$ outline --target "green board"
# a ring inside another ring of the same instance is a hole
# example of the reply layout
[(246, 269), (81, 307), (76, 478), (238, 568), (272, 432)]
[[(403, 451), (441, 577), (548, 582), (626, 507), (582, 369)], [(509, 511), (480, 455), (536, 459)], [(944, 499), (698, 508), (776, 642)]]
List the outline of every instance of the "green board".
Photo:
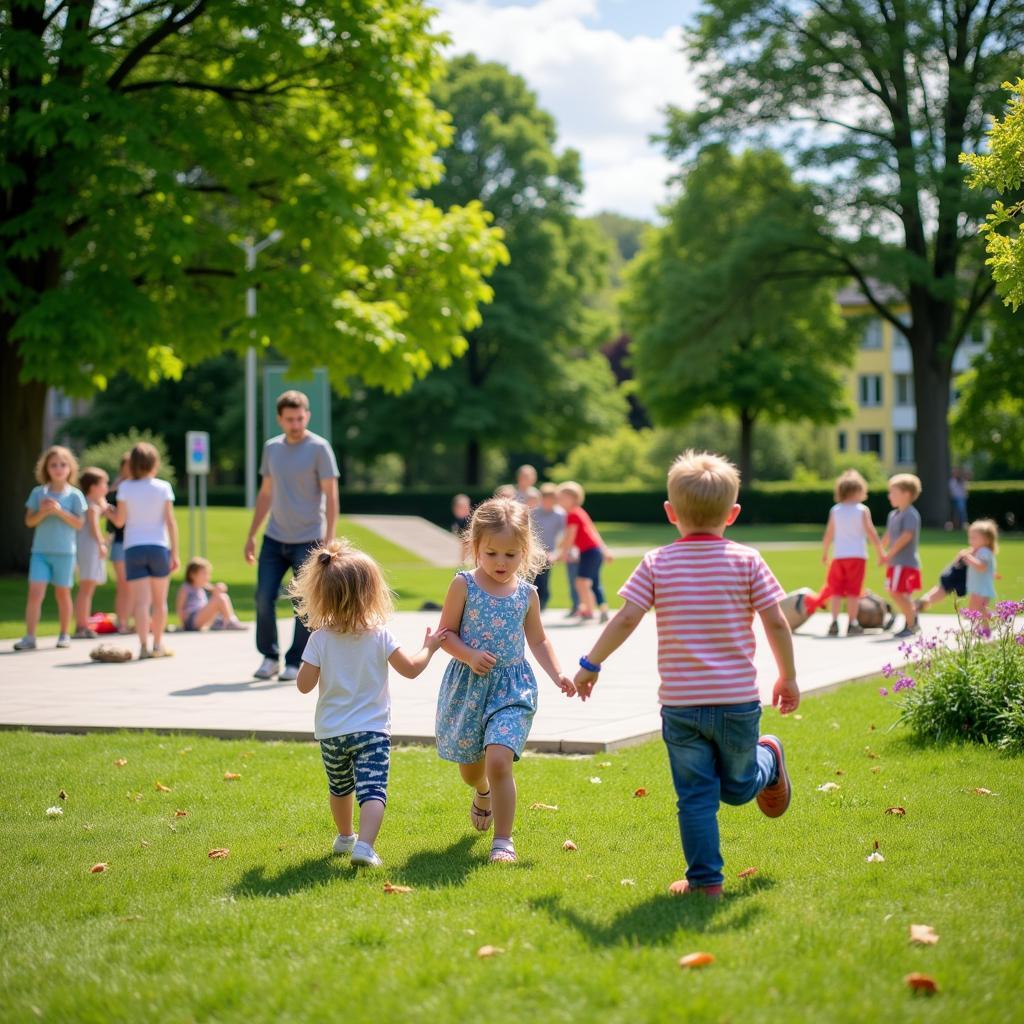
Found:
[(328, 376), (325, 368), (314, 369), (312, 377), (297, 377), (289, 375), (289, 368), (284, 365), (265, 365), (263, 375), (263, 441), (280, 434), (281, 429), (277, 421), (276, 402), (281, 393), (287, 390), (299, 390), (308, 396), (311, 416), (308, 429), (331, 442), (331, 394)]

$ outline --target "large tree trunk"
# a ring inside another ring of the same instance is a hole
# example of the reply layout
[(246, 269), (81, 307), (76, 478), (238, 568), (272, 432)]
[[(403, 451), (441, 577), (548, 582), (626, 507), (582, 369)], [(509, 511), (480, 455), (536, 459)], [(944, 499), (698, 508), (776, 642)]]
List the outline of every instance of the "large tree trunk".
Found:
[(922, 493), (916, 504), (926, 525), (941, 526), (947, 521), (949, 512), (948, 485), (950, 470), (948, 413), (952, 371), (950, 359), (935, 352), (939, 345), (928, 345), (930, 351), (914, 350), (914, 386), (916, 410), (915, 456), (918, 475), (922, 482)]
[(467, 441), (465, 471), (465, 481), (468, 486), (479, 486), (481, 478), (481, 446), (478, 439), (474, 438)]
[(0, 324), (3, 333), (0, 339), (0, 479), (5, 480), (5, 499), (0, 504), (0, 572), (22, 572), (27, 567), (31, 533), (24, 523), (24, 502), (34, 484), (33, 471), (43, 443), (43, 418), (47, 387), (39, 382), (20, 383), (21, 361), (13, 344), (8, 340), (9, 320), (2, 320)]
[(753, 431), (756, 415), (744, 409), (739, 411), (740, 437), (740, 446), (739, 467), (742, 484), (747, 487), (753, 482), (754, 476), (753, 453)]

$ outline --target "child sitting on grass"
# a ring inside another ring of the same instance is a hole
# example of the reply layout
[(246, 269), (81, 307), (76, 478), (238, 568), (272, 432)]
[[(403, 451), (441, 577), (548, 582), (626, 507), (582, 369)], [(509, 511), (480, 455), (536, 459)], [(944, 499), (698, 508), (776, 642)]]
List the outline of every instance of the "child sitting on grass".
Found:
[(211, 584), (212, 564), (204, 558), (198, 557), (190, 560), (186, 566), (185, 579), (178, 591), (176, 599), (176, 613), (184, 631), (200, 631), (208, 627), (217, 630), (244, 631), (247, 627), (236, 616), (228, 591), (228, 585), (222, 582)]
[[(311, 633), (304, 650), (296, 684), (302, 694), (318, 688), (314, 735), (319, 740), (330, 793), (330, 805), (337, 831), (332, 850), (338, 854), (350, 853), (353, 864), (378, 868), (384, 863), (373, 849), (385, 811), (390, 759), (390, 699), (388, 685), (388, 664), (406, 678), (417, 678), (445, 638), (445, 631), (426, 631), (424, 646), (414, 655), (402, 649), (385, 625), (393, 610), (391, 594), (377, 563), (343, 539), (334, 539), (312, 551), (289, 586), (289, 592), (296, 601), (296, 610)], [(353, 793), (359, 804), (359, 836), (353, 833)]]
[(671, 883), (670, 892), (679, 895), (698, 893), (714, 899), (722, 895), (724, 877), (717, 816), (720, 801), (737, 806), (756, 798), (760, 810), (770, 818), (784, 814), (791, 800), (791, 787), (780, 739), (759, 733), (761, 707), (754, 662), (755, 640), (751, 619), (758, 612), (780, 673), (773, 689), (773, 704), (785, 715), (799, 707), (800, 694), (796, 681), (791, 631), (779, 604), (784, 592), (757, 550), (724, 539), (724, 530), (738, 518), (739, 473), (726, 459), (709, 453), (686, 451), (673, 463), (668, 476), (667, 516), (681, 535), (676, 542), (648, 553), (618, 593), (626, 601), (581, 662), (574, 682), (579, 696), (586, 701), (597, 682), (603, 662), (631, 635), (649, 608), (656, 608), (662, 727), (678, 802), (678, 820), (687, 867), (685, 879)]

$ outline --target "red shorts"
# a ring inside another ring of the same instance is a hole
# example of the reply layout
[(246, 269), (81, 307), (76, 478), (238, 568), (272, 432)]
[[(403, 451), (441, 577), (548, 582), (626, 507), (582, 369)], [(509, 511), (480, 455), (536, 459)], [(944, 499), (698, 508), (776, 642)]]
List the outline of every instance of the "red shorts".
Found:
[(886, 587), (889, 592), (897, 594), (910, 594), (922, 588), (920, 569), (898, 565), (886, 567)]
[(836, 597), (861, 597), (867, 563), (865, 558), (833, 558), (828, 570), (826, 588), (829, 596)]

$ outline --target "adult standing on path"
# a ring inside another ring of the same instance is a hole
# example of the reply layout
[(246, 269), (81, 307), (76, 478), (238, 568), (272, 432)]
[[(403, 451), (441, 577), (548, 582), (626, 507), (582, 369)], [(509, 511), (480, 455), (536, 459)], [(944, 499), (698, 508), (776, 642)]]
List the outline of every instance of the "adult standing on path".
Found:
[(264, 660), (254, 674), (255, 678), (293, 680), (297, 677), (309, 632), (296, 615), (293, 640), (281, 667), (276, 615), (276, 603), (282, 580), (289, 569), (296, 573), (313, 547), (334, 537), (338, 511), (338, 470), (333, 450), (327, 440), (307, 429), (310, 417), (308, 397), (300, 391), (290, 390), (280, 394), (276, 404), (278, 422), (284, 433), (268, 440), (264, 445), (260, 470), (262, 480), (245, 546), (245, 558), (251, 565), (257, 561), (255, 537), (265, 517), (270, 514), (259, 552), (256, 593), (256, 645)]

